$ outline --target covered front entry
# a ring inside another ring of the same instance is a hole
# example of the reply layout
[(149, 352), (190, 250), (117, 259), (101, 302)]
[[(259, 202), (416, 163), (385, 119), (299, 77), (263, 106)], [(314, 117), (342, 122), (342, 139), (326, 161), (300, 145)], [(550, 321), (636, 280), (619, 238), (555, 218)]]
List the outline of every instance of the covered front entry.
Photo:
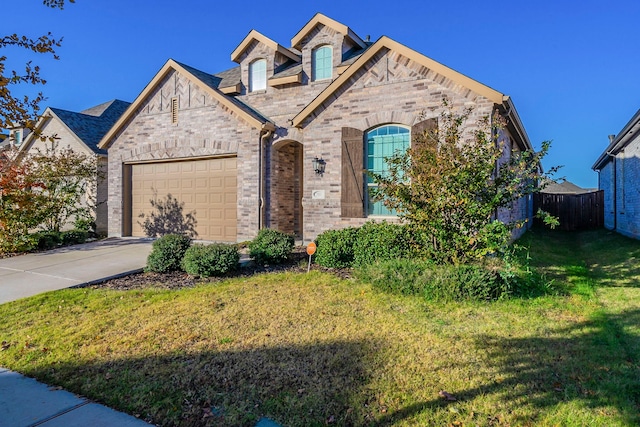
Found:
[(197, 239), (216, 241), (235, 242), (237, 233), (237, 162), (235, 157), (196, 160), (144, 163), (128, 165), (131, 200), (130, 208), (124, 210), (130, 212), (128, 224), (125, 212), (125, 229), (123, 234), (135, 236), (156, 236), (172, 232), (186, 233)]
[(286, 233), (291, 234), (298, 238), (302, 238), (303, 222), (302, 196), (303, 192), (303, 147), (298, 141), (284, 141), (272, 146), (270, 184), (271, 182), (270, 207), (268, 214), (268, 223), (270, 227)]

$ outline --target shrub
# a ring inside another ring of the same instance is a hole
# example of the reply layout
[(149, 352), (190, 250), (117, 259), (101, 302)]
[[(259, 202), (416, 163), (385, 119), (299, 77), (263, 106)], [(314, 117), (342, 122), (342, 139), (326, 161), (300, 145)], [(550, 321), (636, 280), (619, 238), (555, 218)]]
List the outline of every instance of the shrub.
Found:
[(316, 263), (322, 266), (332, 268), (344, 268), (352, 266), (354, 259), (354, 248), (358, 233), (358, 228), (349, 227), (338, 230), (328, 230), (318, 236), (316, 240), (317, 247), (316, 258)]
[(43, 232), (34, 233), (34, 236), (37, 240), (37, 248), (40, 250), (47, 250), (55, 248), (62, 243), (62, 236), (60, 232), (50, 231), (41, 231)]
[(359, 229), (354, 246), (354, 266), (362, 266), (372, 264), (378, 261), (389, 260), (410, 257), (412, 253), (411, 246), (411, 237), (408, 227), (403, 225), (384, 222), (379, 223), (367, 222)]
[(456, 265), (450, 264), (438, 265), (430, 261), (407, 259), (391, 259), (364, 266), (356, 270), (356, 275), (359, 279), (370, 283), (375, 287), (383, 291), (405, 295), (416, 295), (432, 301), (473, 300), (494, 300), (510, 296), (510, 283), (506, 281), (500, 276), (500, 272), (487, 266), (478, 264)]
[(370, 283), (375, 287), (383, 291), (405, 295), (417, 295), (421, 293), (422, 287), (422, 277), (427, 268), (434, 267), (426, 261), (401, 258), (378, 262), (360, 267), (355, 270), (356, 277), (361, 280)]
[(233, 271), (237, 269), (240, 256), (236, 245), (222, 244), (213, 244), (209, 245), (195, 244), (187, 249), (184, 255), (182, 262), (183, 269), (190, 275), (203, 277), (218, 276), (223, 275), (230, 271)]
[(261, 229), (255, 239), (249, 245), (250, 256), (259, 264), (278, 264), (284, 262), (288, 257), (292, 251), (294, 246), (294, 240), (293, 236), (287, 234), (273, 229)]
[(153, 241), (152, 250), (148, 257), (147, 262), (146, 271), (164, 273), (181, 269), (181, 262), (187, 249), (191, 246), (191, 239), (187, 236), (176, 234), (168, 234)]
[(76, 244), (85, 243), (89, 235), (89, 231), (75, 229), (73, 230), (65, 231), (61, 233), (61, 239), (63, 245), (69, 245)]
[(85, 231), (89, 233), (95, 233), (96, 229), (96, 224), (93, 218), (87, 217), (78, 216), (74, 223), (74, 229), (77, 230)]

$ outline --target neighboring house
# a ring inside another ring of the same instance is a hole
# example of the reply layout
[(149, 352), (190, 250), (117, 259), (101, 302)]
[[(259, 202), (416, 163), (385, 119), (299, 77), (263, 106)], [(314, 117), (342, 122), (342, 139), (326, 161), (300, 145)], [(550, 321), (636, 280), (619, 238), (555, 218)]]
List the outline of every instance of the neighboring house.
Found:
[(551, 181), (539, 192), (549, 194), (579, 194), (590, 193), (598, 190), (595, 189), (585, 189), (567, 180), (563, 180), (562, 182)]
[[(89, 191), (95, 194), (96, 203), (95, 216), (97, 233), (107, 233), (107, 193), (108, 189), (107, 170), (107, 152), (97, 147), (98, 142), (120, 117), (130, 104), (124, 101), (113, 100), (79, 112), (75, 112), (49, 107), (45, 110), (36, 125), (37, 132), (29, 133), (18, 145), (21, 153), (47, 152), (53, 149), (61, 149), (70, 148), (75, 152), (97, 157), (99, 174)], [(46, 138), (44, 140), (37, 136), (38, 133)], [(13, 131), (20, 133), (21, 129), (17, 129)], [(47, 139), (54, 136), (54, 141)]]
[[(410, 145), (412, 135), (437, 126), (445, 96), (454, 108), (474, 106), (472, 121), (496, 112), (506, 117), (507, 125), (499, 137), (506, 143), (505, 160), (512, 151), (533, 149), (510, 98), (385, 36), (372, 43), (364, 40), (346, 26), (318, 13), (291, 39), (291, 47), (284, 47), (253, 29), (230, 55), (237, 67), (212, 75), (169, 59), (98, 145), (109, 152), (109, 236), (146, 235), (143, 218), (162, 213), (150, 202), (172, 204), (174, 215), (193, 225), (199, 239), (222, 241), (244, 241), (253, 238), (261, 227), (269, 227), (293, 234), (307, 242), (328, 229), (362, 225), (366, 220), (393, 218), (381, 203), (371, 201), (368, 193), (373, 184), (367, 181), (364, 169), (379, 171), (384, 167), (383, 158)], [(531, 198), (525, 198), (499, 214), (506, 220), (530, 218), (532, 209)]]
[(592, 168), (599, 173), (598, 184), (599, 189), (604, 191), (604, 211), (606, 228), (634, 238), (640, 238), (640, 109), (616, 136), (612, 135), (609, 138), (609, 144), (605, 151), (598, 157)]

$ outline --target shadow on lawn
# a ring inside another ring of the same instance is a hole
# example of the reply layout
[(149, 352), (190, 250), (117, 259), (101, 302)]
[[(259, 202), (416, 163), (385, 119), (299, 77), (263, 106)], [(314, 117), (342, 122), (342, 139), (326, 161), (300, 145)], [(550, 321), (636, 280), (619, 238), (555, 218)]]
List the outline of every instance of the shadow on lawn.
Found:
[[(535, 414), (541, 409), (553, 407), (563, 402), (578, 401), (595, 415), (608, 414), (628, 425), (640, 425), (640, 335), (629, 330), (640, 326), (640, 308), (612, 316), (602, 315), (567, 328), (550, 331), (547, 337), (505, 339), (501, 337), (481, 336), (476, 340), (476, 346), (479, 354), (484, 354), (489, 366), (502, 375), (496, 380), (478, 387), (454, 392), (457, 401), (451, 403), (459, 407), (479, 396), (497, 394), (504, 405), (502, 412), (514, 412), (515, 418), (510, 420), (512, 425), (530, 425), (538, 420), (515, 415), (518, 409), (529, 405), (532, 409), (525, 412)], [(435, 399), (407, 407), (390, 414), (374, 425), (379, 426), (392, 425), (399, 420), (433, 408), (439, 403)], [(487, 418), (480, 423), (498, 421), (497, 414), (475, 414)], [(612, 407), (619, 412), (621, 420), (611, 411)], [(472, 402), (469, 411), (473, 409)]]
[[(266, 347), (244, 350), (199, 351), (91, 364), (59, 364), (27, 373), (50, 383), (60, 385), (72, 391), (161, 425), (199, 426), (253, 426), (260, 417), (267, 416), (287, 426), (337, 425), (342, 426), (390, 426), (405, 419), (410, 421), (420, 414), (422, 419), (448, 419), (465, 423), (527, 425), (541, 421), (537, 414), (542, 413), (558, 417), (570, 416), (571, 412), (555, 412), (558, 404), (576, 402), (597, 417), (608, 413), (615, 421), (637, 426), (640, 422), (640, 338), (635, 331), (640, 323), (640, 308), (614, 316), (603, 315), (567, 328), (547, 331), (543, 336), (511, 339), (486, 335), (476, 337), (475, 348), (489, 371), (497, 372), (499, 376), (477, 387), (450, 391), (458, 400), (447, 402), (438, 397), (401, 408), (383, 408), (381, 401), (394, 389), (380, 390), (371, 387), (372, 380), (381, 374), (377, 368), (386, 344), (374, 341), (344, 341), (295, 346)], [(485, 404), (484, 396), (496, 397), (500, 403), (497, 413), (482, 413), (477, 407)], [(450, 370), (454, 372), (474, 372), (465, 362), (453, 361)], [(583, 413), (573, 423), (587, 422)], [(455, 404), (455, 412), (449, 412), (446, 408), (449, 403)], [(221, 339), (220, 348), (233, 343)]]
[[(375, 342), (359, 341), (345, 341), (303, 346), (273, 347), (234, 351), (209, 351), (177, 354), (92, 364), (63, 364), (28, 373), (50, 383), (59, 384), (70, 390), (160, 425), (202, 426), (213, 425), (236, 426), (254, 426), (260, 417), (267, 416), (287, 426), (324, 425), (328, 422), (338, 425), (367, 425), (361, 409), (366, 403), (362, 392), (371, 375), (368, 362), (378, 346)], [(231, 343), (224, 340), (219, 347), (223, 347)]]

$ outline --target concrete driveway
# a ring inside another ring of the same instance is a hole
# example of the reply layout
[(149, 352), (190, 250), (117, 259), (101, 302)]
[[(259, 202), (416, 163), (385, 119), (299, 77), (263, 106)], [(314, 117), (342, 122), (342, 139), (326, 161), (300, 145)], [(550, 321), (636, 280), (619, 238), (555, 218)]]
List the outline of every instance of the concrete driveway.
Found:
[(44, 252), (23, 255), (0, 260), (0, 304), (41, 293), (99, 281), (131, 272), (139, 271), (145, 266), (147, 257), (151, 250), (152, 240), (136, 238), (111, 238), (104, 240), (66, 247)]

